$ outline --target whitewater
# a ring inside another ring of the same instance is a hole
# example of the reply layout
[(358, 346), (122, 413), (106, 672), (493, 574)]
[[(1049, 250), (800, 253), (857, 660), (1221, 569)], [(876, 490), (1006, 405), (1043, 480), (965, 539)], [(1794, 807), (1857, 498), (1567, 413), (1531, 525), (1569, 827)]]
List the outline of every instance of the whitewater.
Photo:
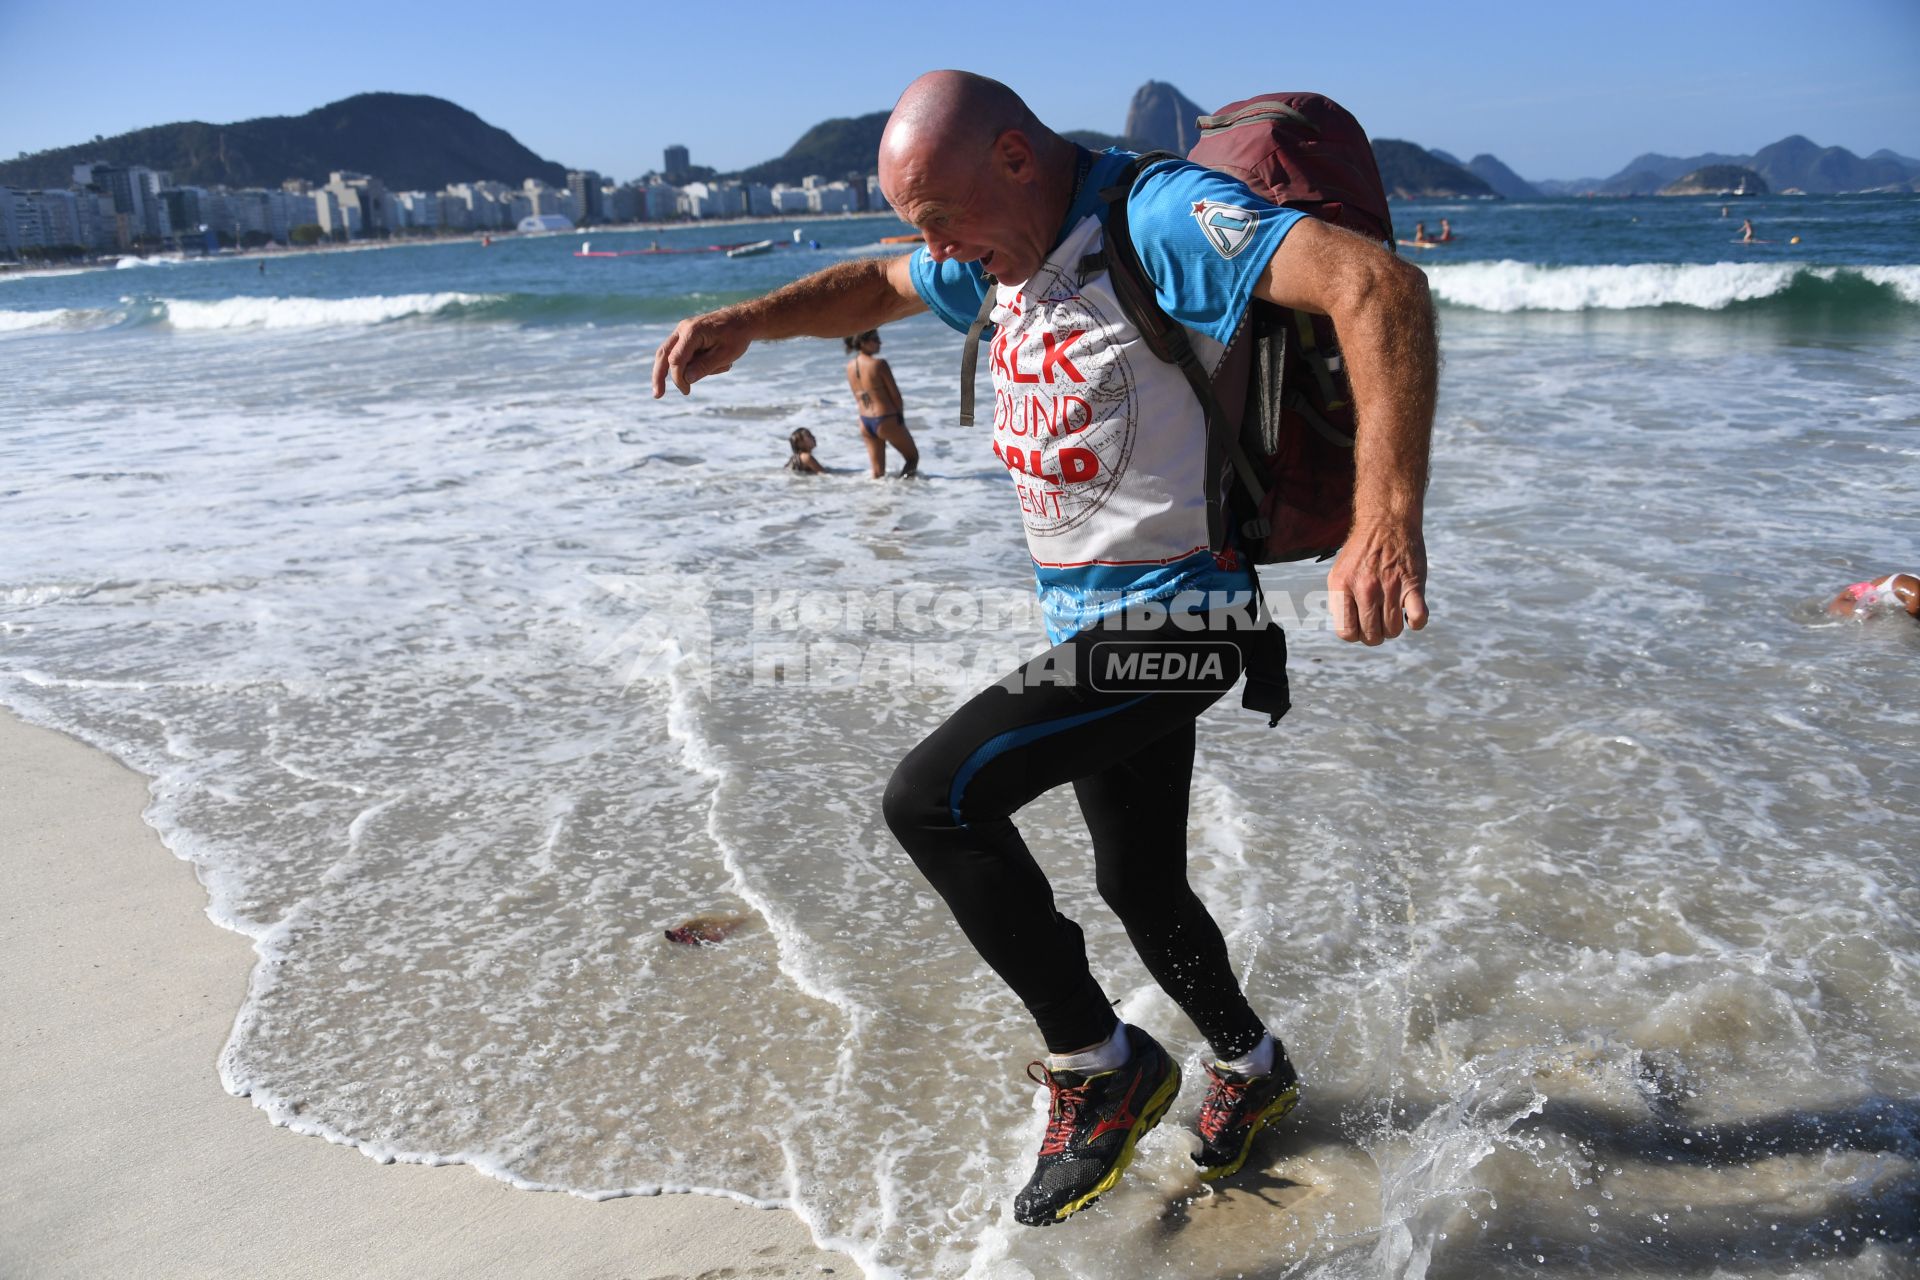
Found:
[[(1376, 651), (1342, 644), (1325, 627), (1323, 566), (1268, 574), (1275, 610), (1291, 620), (1295, 711), (1274, 731), (1227, 700), (1201, 723), (1190, 866), (1249, 990), (1303, 1068), (1307, 1101), (1236, 1180), (1205, 1190), (1188, 1162), (1191, 1086), (1115, 1194), (1059, 1231), (1018, 1229), (1007, 1210), (1037, 1141), (1030, 1024), (979, 963), (879, 820), (892, 763), (976, 687), (1042, 647), (1013, 494), (984, 441), (956, 427), (958, 342), (924, 317), (885, 330), (926, 479), (867, 482), (836, 341), (767, 345), (689, 398), (649, 399), (651, 352), (674, 319), (880, 247), (883, 220), (806, 225), (821, 251), (577, 260), (575, 237), (202, 263), (10, 280), (0, 298), (0, 704), (108, 750), (153, 780), (148, 821), (202, 879), (213, 924), (251, 937), (258, 958), (217, 1072), (275, 1123), (389, 1160), (463, 1164), (517, 1186), (593, 1197), (689, 1191), (790, 1208), (870, 1277), (1910, 1275), (1920, 1232), (1920, 711), (1905, 697), (1920, 639), (1906, 618), (1829, 619), (1821, 605), (1840, 586), (1914, 563), (1920, 464), (1920, 200), (1782, 197), (1740, 205), (1778, 245), (1741, 248), (1706, 200), (1410, 206), (1396, 220), (1451, 218), (1462, 242), (1421, 256), (1440, 304), (1444, 366), (1429, 528), (1433, 625)], [(1112, 994), (1198, 1075), (1199, 1038), (1147, 978), (1095, 891), (1072, 797), (1046, 796), (1018, 818)], [(747, 920), (722, 946), (677, 948), (662, 931), (708, 913)], [(782, 473), (789, 432), (808, 426), (834, 476)], [(704, 232), (595, 233), (595, 246), (706, 244)]]

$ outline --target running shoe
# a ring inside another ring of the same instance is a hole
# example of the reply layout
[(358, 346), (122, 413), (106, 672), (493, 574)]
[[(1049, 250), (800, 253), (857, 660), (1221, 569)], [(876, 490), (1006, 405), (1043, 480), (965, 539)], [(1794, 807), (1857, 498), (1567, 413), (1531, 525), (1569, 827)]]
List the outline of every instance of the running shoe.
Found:
[(1070, 1071), (1049, 1072), (1039, 1061), (1028, 1065), (1028, 1076), (1050, 1090), (1049, 1118), (1034, 1174), (1015, 1200), (1015, 1218), (1025, 1225), (1045, 1225), (1057, 1222), (1088, 1206), (1115, 1185), (1132, 1160), (1138, 1140), (1160, 1121), (1177, 1093), (1182, 1078), (1177, 1065), (1153, 1037), (1130, 1025), (1125, 1028), (1132, 1053), (1128, 1063), (1115, 1070), (1086, 1077)]
[(1209, 1081), (1197, 1124), (1203, 1147), (1192, 1159), (1201, 1167), (1200, 1179), (1210, 1181), (1232, 1175), (1243, 1166), (1257, 1132), (1291, 1112), (1299, 1100), (1298, 1075), (1282, 1049), (1277, 1051), (1273, 1071), (1262, 1076), (1247, 1077), (1206, 1064), (1205, 1068)]

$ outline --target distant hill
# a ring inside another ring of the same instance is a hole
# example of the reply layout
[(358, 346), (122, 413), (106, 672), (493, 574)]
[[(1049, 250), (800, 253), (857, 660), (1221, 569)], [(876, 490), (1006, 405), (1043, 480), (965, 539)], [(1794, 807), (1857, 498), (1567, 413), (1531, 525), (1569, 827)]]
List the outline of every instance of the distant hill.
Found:
[(1681, 177), (1661, 188), (1657, 194), (1664, 196), (1725, 195), (1733, 194), (1758, 195), (1770, 194), (1764, 178), (1753, 169), (1737, 165), (1716, 164), (1707, 166)]
[(819, 175), (836, 181), (853, 174), (868, 175), (876, 170), (879, 141), (890, 112), (880, 111), (856, 117), (828, 119), (810, 128), (782, 156), (730, 175), (746, 182), (797, 184), (808, 175)]
[(1863, 159), (1842, 147), (1821, 147), (1801, 135), (1793, 135), (1756, 152), (1747, 164), (1766, 178), (1776, 191), (1794, 188), (1810, 193), (1858, 191), (1903, 187), (1913, 174), (1899, 161)]
[[(1469, 172), (1478, 177), (1504, 198), (1517, 200), (1538, 198), (1541, 194), (1536, 188), (1491, 154), (1484, 153), (1475, 157), (1463, 167)], [(1449, 161), (1457, 165), (1459, 161)]]
[(1657, 193), (1661, 188), (1687, 174), (1711, 165), (1746, 165), (1749, 157), (1711, 153), (1685, 158), (1649, 153), (1637, 157), (1616, 174), (1589, 188), (1599, 194), (1614, 195), (1645, 195)]
[(1620, 196), (1655, 194), (1683, 176), (1712, 166), (1731, 165), (1751, 169), (1765, 179), (1773, 191), (1795, 190), (1817, 194), (1878, 190), (1909, 190), (1920, 180), (1920, 162), (1883, 150), (1863, 159), (1842, 147), (1823, 147), (1795, 134), (1749, 156), (1711, 153), (1682, 158), (1653, 153), (1637, 157), (1618, 173), (1605, 179), (1548, 180), (1534, 183), (1546, 195), (1596, 194)]
[(1405, 199), (1432, 197), (1491, 197), (1497, 194), (1486, 181), (1456, 164), (1448, 163), (1415, 144), (1399, 140), (1376, 138), (1371, 142), (1386, 192), (1390, 198)]
[(566, 167), (536, 155), (508, 134), (454, 103), (421, 94), (366, 93), (323, 106), (298, 117), (264, 117), (225, 125), (185, 122), (151, 127), (94, 142), (47, 151), (0, 164), (0, 185), (30, 188), (64, 188), (70, 184), (73, 165), (93, 161), (139, 165), (171, 173), (174, 182), (185, 185), (276, 186), (289, 177), (324, 182), (332, 170), (352, 170), (380, 177), (392, 190), (437, 190), (456, 181), (491, 180), (517, 185), (530, 176), (556, 186), (565, 185)]
[(1136, 91), (1127, 114), (1123, 135), (1141, 144), (1140, 150), (1162, 149), (1185, 155), (1198, 139), (1197, 118), (1208, 112), (1169, 83), (1149, 81)]
[(1886, 148), (1882, 148), (1865, 157), (1869, 160), (1889, 160), (1904, 166), (1908, 171), (1908, 177), (1920, 177), (1920, 159), (1905, 156)]
[(1594, 192), (1603, 180), (1598, 178), (1577, 178), (1568, 180), (1556, 179), (1535, 179), (1531, 184), (1544, 196), (1580, 196)]

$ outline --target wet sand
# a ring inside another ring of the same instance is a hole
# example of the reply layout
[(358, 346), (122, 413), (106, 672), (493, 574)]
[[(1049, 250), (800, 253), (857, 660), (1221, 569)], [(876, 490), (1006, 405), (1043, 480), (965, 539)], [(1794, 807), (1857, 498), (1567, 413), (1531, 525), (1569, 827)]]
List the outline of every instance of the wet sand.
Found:
[(741, 1277), (858, 1276), (846, 1256), (817, 1250), (795, 1216), (704, 1196), (637, 1197), (596, 1203), (565, 1194), (522, 1192), (461, 1166), (379, 1165), (355, 1150), (278, 1130), (247, 1102), (224, 1092), (214, 1066), (247, 986), (252, 944), (210, 923), (192, 866), (175, 858), (139, 818), (148, 796), (144, 780), (100, 752), (0, 711), (0, 861), (8, 888), (0, 912), (0, 1222), (0, 1276), (432, 1276), (527, 1275), (655, 1280), (713, 1274)]

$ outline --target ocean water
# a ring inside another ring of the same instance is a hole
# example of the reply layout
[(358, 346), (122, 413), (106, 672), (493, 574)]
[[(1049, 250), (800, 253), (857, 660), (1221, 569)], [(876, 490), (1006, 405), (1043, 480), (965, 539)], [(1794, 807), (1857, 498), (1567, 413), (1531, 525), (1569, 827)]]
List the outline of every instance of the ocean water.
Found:
[[(881, 219), (807, 224), (823, 250), (576, 259), (581, 235), (210, 262), (0, 280), (0, 704), (105, 748), (154, 779), (149, 821), (207, 885), (211, 920), (254, 938), (258, 959), (219, 1072), (276, 1123), (390, 1160), (464, 1163), (520, 1186), (598, 1197), (690, 1190), (788, 1206), (871, 1277), (1903, 1276), (1920, 1267), (1920, 710), (1910, 692), (1920, 628), (1904, 617), (1830, 620), (1820, 606), (1841, 585), (1920, 562), (1920, 199), (1780, 197), (1754, 201), (1572, 201), (1408, 206), (1397, 220), (1451, 218), (1460, 242), (1421, 254), (1440, 300), (1444, 366), (1430, 514), (1431, 627), (1373, 651), (1337, 641), (1310, 565), (1266, 575), (1293, 638), (1294, 712), (1275, 731), (1228, 699), (1202, 724), (1190, 862), (1252, 995), (1304, 1070), (1306, 1101), (1233, 1181), (1203, 1189), (1188, 1163), (1201, 1042), (1149, 980), (1097, 896), (1071, 796), (1045, 796), (1019, 819), (1121, 1009), (1187, 1059), (1190, 1085), (1114, 1194), (1056, 1231), (1017, 1228), (1008, 1207), (1037, 1146), (1032, 1027), (971, 952), (878, 817), (893, 762), (974, 689), (1042, 646), (1014, 497), (984, 438), (955, 427), (958, 339), (924, 317), (885, 330), (926, 478), (867, 481), (836, 341), (770, 344), (688, 398), (649, 399), (652, 351), (676, 317), (765, 289), (903, 229)], [(586, 235), (598, 248), (692, 247), (764, 233), (736, 228)], [(721, 946), (676, 947), (662, 931), (716, 913), (744, 921)], [(807, 425), (836, 476), (784, 475), (786, 434)], [(1741, 215), (1777, 244), (1731, 244)]]

